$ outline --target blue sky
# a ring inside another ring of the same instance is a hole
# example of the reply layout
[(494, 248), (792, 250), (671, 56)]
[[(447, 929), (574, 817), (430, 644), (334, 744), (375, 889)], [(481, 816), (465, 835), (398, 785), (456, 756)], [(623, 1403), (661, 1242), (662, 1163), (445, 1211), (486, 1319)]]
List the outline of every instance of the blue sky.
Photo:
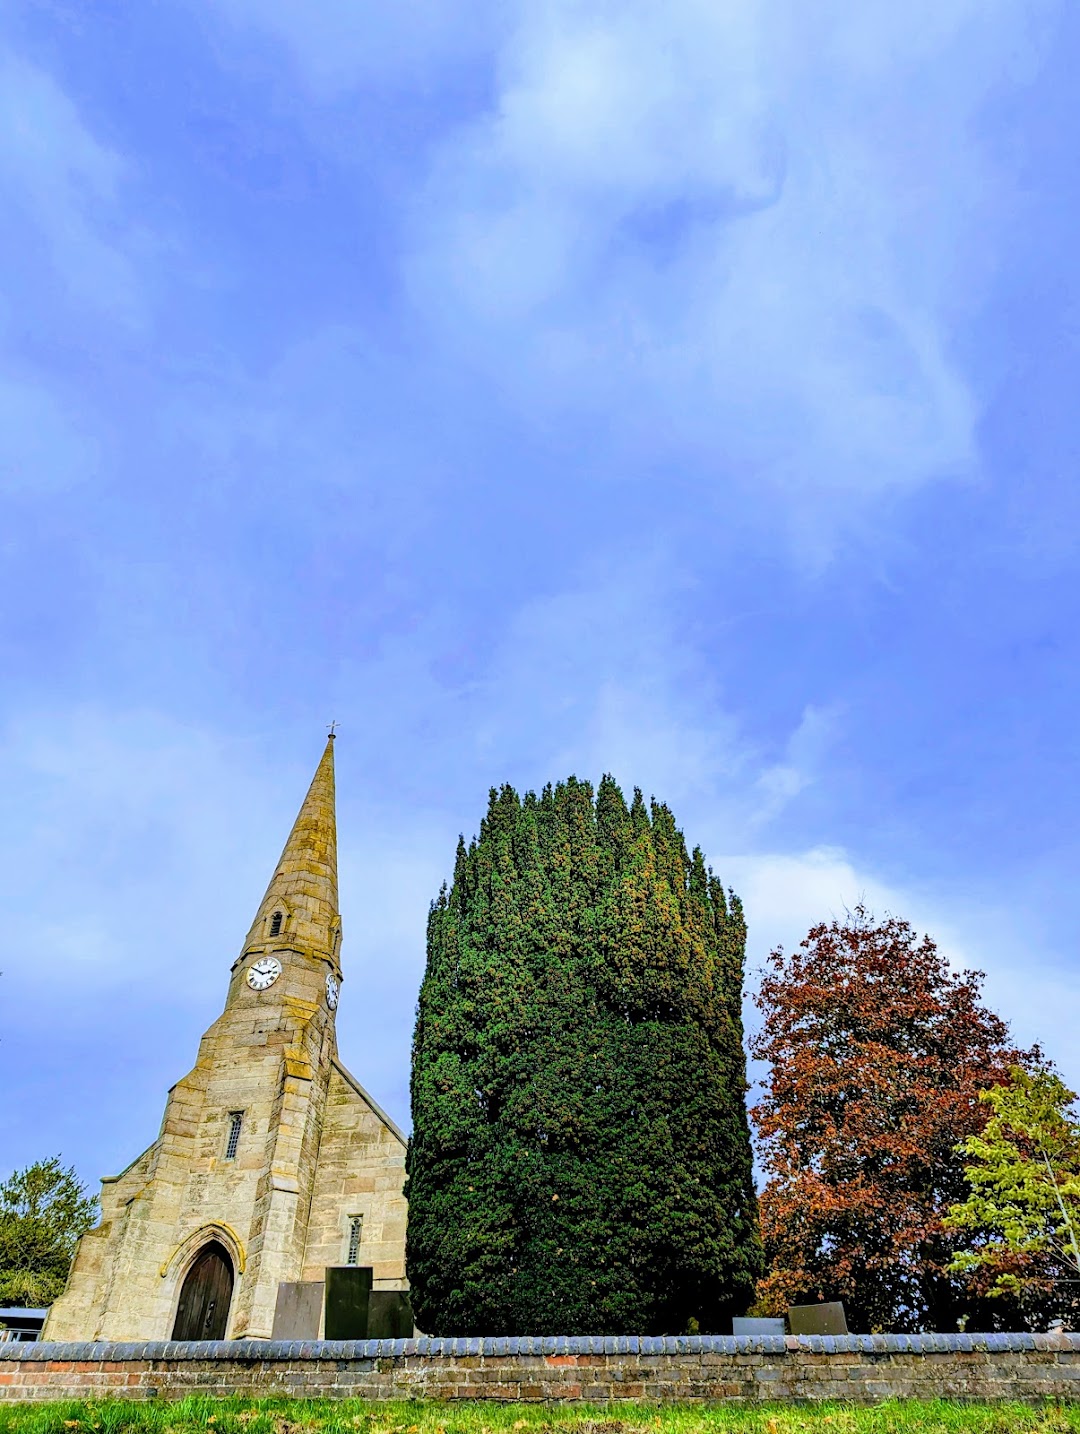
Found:
[(408, 1054), (427, 903), (450, 870), (457, 833), (475, 831), (490, 786), (605, 772), (664, 799), (748, 907), (751, 964), (862, 898), (935, 934), (955, 962), (987, 971), (987, 1001), (1080, 1082), (1078, 759), (1078, 287), (1080, 13), (1062, 0), (728, 0), (370, 3), (366, 0), (0, 0), (0, 644), (1, 857), (8, 881), (0, 999), (0, 1166), (59, 1152), (90, 1181), (121, 1168), (155, 1136), (167, 1086), (189, 1067), (320, 752), (326, 723), (336, 717), (345, 976), (338, 1031), (344, 1059), (395, 1116), (407, 1120)]

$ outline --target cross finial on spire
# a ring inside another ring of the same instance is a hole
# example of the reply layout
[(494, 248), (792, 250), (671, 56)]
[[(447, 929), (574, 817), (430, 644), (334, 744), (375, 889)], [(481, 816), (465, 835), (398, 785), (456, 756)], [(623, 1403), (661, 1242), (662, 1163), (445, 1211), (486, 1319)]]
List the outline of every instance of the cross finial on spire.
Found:
[(338, 724), (337, 720), (335, 718), (328, 726), (328, 733), (331, 740), (335, 739), (336, 735), (336, 728)]

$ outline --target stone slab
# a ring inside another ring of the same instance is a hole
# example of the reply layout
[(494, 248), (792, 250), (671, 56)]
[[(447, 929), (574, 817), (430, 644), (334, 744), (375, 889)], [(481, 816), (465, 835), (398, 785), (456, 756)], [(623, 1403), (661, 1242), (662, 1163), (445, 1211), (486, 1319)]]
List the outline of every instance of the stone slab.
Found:
[(732, 1317), (732, 1333), (736, 1336), (763, 1335), (783, 1336), (787, 1331), (784, 1318), (768, 1318)]
[(273, 1341), (316, 1340), (320, 1336), (324, 1296), (324, 1282), (284, 1282), (279, 1284), (272, 1331)]
[(370, 1301), (373, 1279), (372, 1267), (352, 1266), (331, 1267), (325, 1270), (324, 1331), (327, 1340), (362, 1340), (367, 1339)]
[(410, 1339), (414, 1332), (414, 1321), (408, 1293), (403, 1291), (373, 1291), (369, 1298), (369, 1309), (366, 1335), (368, 1339)]
[(819, 1302), (814, 1304), (789, 1307), (787, 1314), (788, 1324), (793, 1335), (818, 1335), (826, 1336), (848, 1335), (848, 1330), (843, 1302)]

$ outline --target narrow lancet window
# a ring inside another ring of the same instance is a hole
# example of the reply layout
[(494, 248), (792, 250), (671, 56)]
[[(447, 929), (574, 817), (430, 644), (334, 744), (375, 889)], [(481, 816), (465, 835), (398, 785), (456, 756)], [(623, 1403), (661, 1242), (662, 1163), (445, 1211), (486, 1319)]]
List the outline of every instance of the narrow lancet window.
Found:
[(243, 1112), (234, 1111), (229, 1113), (230, 1124), (226, 1147), (225, 1158), (230, 1161), (236, 1157), (239, 1143), (243, 1117)]
[(356, 1265), (358, 1261), (362, 1229), (362, 1216), (357, 1215), (350, 1217), (350, 1225), (348, 1247), (346, 1263), (350, 1265)]
[(283, 912), (277, 911), (272, 914), (269, 935), (275, 937), (281, 934), (283, 923)]

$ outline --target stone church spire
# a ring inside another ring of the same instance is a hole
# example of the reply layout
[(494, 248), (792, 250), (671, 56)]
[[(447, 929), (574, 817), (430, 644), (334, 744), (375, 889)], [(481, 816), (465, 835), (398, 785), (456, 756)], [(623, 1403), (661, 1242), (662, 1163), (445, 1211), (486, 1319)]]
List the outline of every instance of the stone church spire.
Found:
[[(195, 1066), (170, 1089), (158, 1138), (123, 1173), (102, 1183), (102, 1222), (80, 1242), (66, 1293), (51, 1307), (49, 1339), (90, 1341), (271, 1338), (281, 1290), (322, 1282), (328, 1268), (350, 1263), (373, 1268), (376, 1288), (405, 1289), (405, 1138), (338, 1060), (334, 1025), (340, 989), (334, 754), (330, 738), (231, 976), (223, 1010), (201, 1038)], [(317, 1318), (309, 1338), (320, 1335)]]
[(341, 928), (338, 904), (337, 841), (335, 799), (334, 738), (331, 734), (244, 944), (245, 953), (254, 947), (269, 949), (279, 946), (299, 949), (311, 955), (327, 957), (336, 963)]

